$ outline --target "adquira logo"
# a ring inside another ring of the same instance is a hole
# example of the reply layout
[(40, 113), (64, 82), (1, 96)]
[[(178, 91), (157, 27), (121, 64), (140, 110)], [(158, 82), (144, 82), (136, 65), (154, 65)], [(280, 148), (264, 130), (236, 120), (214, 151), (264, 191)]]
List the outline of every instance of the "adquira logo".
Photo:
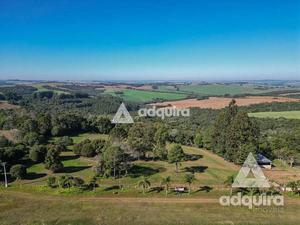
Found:
[(118, 109), (118, 110), (114, 116), (111, 122), (115, 124), (127, 124), (134, 123), (134, 122), (126, 107), (124, 103), (121, 103), (121, 104)]
[[(255, 158), (251, 152), (250, 152), (248, 156), (238, 174), (235, 179), (233, 184), (232, 185), (233, 188), (240, 188), (238, 187), (245, 188), (250, 188), (254, 187), (259, 188), (267, 188), (271, 187), (261, 168), (258, 164)], [(251, 171), (254, 176), (254, 178), (247, 178), (247, 177)]]
[[(243, 165), (235, 179), (232, 185), (232, 188), (270, 188), (270, 185), (261, 168), (258, 164), (255, 158), (252, 153), (249, 153)], [(231, 196), (221, 196), (219, 199), (219, 203), (223, 206), (246, 206), (251, 209), (255, 206), (269, 206), (273, 205), (278, 206), (284, 206), (284, 197), (281, 195), (273, 195), (269, 196), (265, 194), (263, 194), (256, 196), (250, 196), (246, 195), (242, 196), (242, 193), (238, 192), (237, 195)], [(250, 172), (253, 174), (252, 178), (248, 177)]]
[[(159, 117), (163, 119), (167, 117), (173, 117), (178, 116), (189, 117), (190, 115), (190, 110), (189, 108), (185, 109), (177, 109), (176, 107), (172, 107), (156, 108), (155, 106), (151, 108), (142, 108), (138, 110), (138, 116), (141, 117)], [(124, 103), (121, 103), (121, 104), (118, 110), (113, 118), (111, 122), (116, 124), (119, 123), (134, 123), (134, 122), (127, 109)]]

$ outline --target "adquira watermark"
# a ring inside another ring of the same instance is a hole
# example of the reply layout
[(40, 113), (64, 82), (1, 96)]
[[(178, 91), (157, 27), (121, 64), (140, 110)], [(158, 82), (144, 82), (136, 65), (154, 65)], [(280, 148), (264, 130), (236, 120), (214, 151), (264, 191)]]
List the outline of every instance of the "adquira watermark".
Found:
[[(138, 116), (141, 117), (158, 117), (162, 119), (164, 119), (167, 117), (179, 117), (177, 116), (189, 117), (190, 115), (190, 109), (188, 108), (181, 108), (171, 107), (157, 108), (154, 106), (150, 108), (142, 108), (138, 110)], [(119, 123), (134, 123), (134, 122), (124, 103), (121, 103), (121, 104), (118, 109), (111, 122), (116, 124)]]
[[(270, 188), (270, 185), (261, 168), (258, 164), (255, 158), (252, 153), (249, 153), (243, 165), (235, 179), (232, 185), (232, 188)], [(270, 195), (263, 194), (256, 196), (241, 195), (240, 191), (237, 195), (231, 196), (221, 196), (219, 199), (219, 203), (223, 206), (245, 206), (251, 209), (255, 206), (284, 206), (284, 197), (281, 195), (274, 195), (268, 196)], [(251, 171), (254, 176), (253, 178), (247, 178), (247, 177)]]

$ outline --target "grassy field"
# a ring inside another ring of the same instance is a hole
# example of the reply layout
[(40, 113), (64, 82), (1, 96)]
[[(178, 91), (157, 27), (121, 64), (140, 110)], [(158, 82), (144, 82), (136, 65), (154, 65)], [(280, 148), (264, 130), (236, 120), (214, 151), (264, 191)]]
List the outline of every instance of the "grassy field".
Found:
[(261, 93), (268, 92), (268, 90), (260, 90), (255, 88), (255, 86), (245, 85), (238, 85), (230, 84), (232, 85), (214, 84), (211, 84), (207, 85), (180, 85), (179, 88), (180, 91), (190, 92), (198, 94), (210, 96), (213, 95), (221, 95), (228, 94), (232, 95), (241, 94), (257, 94)]
[(100, 139), (107, 140), (108, 136), (109, 135), (94, 133), (84, 133), (74, 136), (70, 136), (73, 140), (74, 144), (80, 143), (82, 141), (86, 139), (93, 140)]
[(44, 91), (53, 91), (55, 93), (60, 94), (64, 93), (62, 94), (67, 94), (70, 92), (58, 90), (51, 90), (44, 87), (44, 85), (47, 85), (55, 87), (57, 86), (50, 84), (52, 83), (46, 83), (44, 84), (36, 84), (30, 85), (38, 89), (37, 91), (41, 92)]
[(0, 217), (1, 225), (13, 225), (17, 224), (28, 225), (138, 225), (142, 224), (147, 225), (206, 225), (228, 224), (241, 225), (293, 225), (300, 224), (300, 208), (298, 204), (287, 203), (284, 207), (278, 208), (255, 208), (251, 210), (245, 207), (228, 207), (220, 206), (217, 202), (218, 196), (207, 198), (183, 198), (179, 196), (176, 198), (123, 198), (116, 197), (106, 198), (92, 197), (52, 196), (0, 190)]
[[(183, 99), (187, 97), (187, 94), (177, 93), (172, 93), (153, 91), (138, 90), (128, 89), (127, 89), (120, 90), (124, 93), (123, 94), (117, 95), (121, 97), (126, 101), (141, 102), (148, 102), (152, 101), (156, 99), (169, 100), (174, 100)], [(111, 94), (116, 95), (116, 93), (112, 90), (111, 89), (106, 92)]]
[(300, 111), (282, 111), (278, 112), (265, 112), (249, 113), (248, 115), (252, 117), (263, 118), (278, 118), (295, 119), (300, 119)]
[[(141, 176), (147, 176), (153, 186), (159, 186), (163, 177), (171, 176), (173, 186), (179, 185), (186, 186), (184, 179), (185, 174), (188, 172), (194, 172), (196, 179), (192, 186), (196, 189), (200, 187), (209, 186), (212, 188), (222, 186), (227, 177), (238, 172), (239, 167), (228, 162), (206, 150), (190, 147), (184, 147), (184, 150), (189, 160), (182, 162), (180, 168), (179, 173), (175, 173), (175, 165), (164, 161), (135, 161), (127, 176), (119, 179), (106, 178), (102, 178), (100, 182), (101, 186), (108, 187), (121, 184), (130, 189), (134, 189)], [(73, 152), (62, 152), (61, 157), (65, 169), (56, 175), (60, 175), (65, 173), (83, 178), (87, 183), (94, 173), (92, 169), (97, 163), (96, 159), (75, 156)], [(44, 167), (42, 163), (35, 164), (28, 168), (28, 172), (32, 174), (32, 176), (38, 178), (36, 184), (45, 184), (47, 176), (51, 175)], [(89, 136), (86, 134), (75, 138), (75, 144), (85, 139)], [(23, 180), (23, 184), (32, 183), (31, 178), (28, 180)]]

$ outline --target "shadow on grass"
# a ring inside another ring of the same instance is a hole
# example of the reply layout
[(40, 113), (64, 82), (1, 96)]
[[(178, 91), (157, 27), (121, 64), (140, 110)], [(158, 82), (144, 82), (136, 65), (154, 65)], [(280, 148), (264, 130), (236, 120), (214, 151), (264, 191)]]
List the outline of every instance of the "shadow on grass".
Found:
[(133, 178), (139, 177), (142, 176), (149, 176), (160, 172), (164, 172), (165, 170), (165, 168), (160, 168), (154, 169), (150, 167), (137, 165), (133, 165), (128, 172), (130, 177)]
[(158, 193), (159, 193), (165, 189), (162, 187), (152, 187), (152, 189), (151, 187), (149, 191), (146, 192), (149, 193), (155, 193), (153, 192)]
[(185, 167), (184, 169), (186, 172), (193, 173), (202, 173), (209, 167), (205, 166), (193, 166), (189, 167)]
[(104, 189), (104, 191), (111, 191), (116, 190), (120, 190), (120, 186), (118, 185), (112, 185), (114, 186), (110, 186)]
[(194, 154), (185, 154), (185, 160), (188, 161), (195, 161), (202, 158), (204, 157), (202, 155)]
[(207, 192), (207, 193), (213, 190), (213, 188), (209, 186), (201, 186), (199, 189), (194, 192), (194, 193), (201, 192)]
[(42, 173), (36, 173), (30, 172), (29, 174), (28, 172), (25, 178), (27, 180), (33, 180), (41, 178), (46, 176), (48, 174)]
[(68, 173), (72, 173), (81, 171), (92, 167), (90, 166), (66, 166), (68, 167), (64, 167), (61, 172)]
[(67, 155), (65, 156), (60, 156), (60, 159), (63, 161), (72, 160), (77, 159), (80, 157), (76, 155)]

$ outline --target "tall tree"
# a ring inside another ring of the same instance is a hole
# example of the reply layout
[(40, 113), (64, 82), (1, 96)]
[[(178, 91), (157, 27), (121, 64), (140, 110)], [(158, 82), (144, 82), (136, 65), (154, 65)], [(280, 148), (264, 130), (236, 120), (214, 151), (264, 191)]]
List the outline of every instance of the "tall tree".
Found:
[(184, 160), (185, 156), (185, 155), (181, 146), (182, 145), (176, 144), (175, 144), (171, 146), (171, 148), (168, 153), (168, 159), (169, 163), (175, 163), (176, 171), (176, 173), (178, 173), (178, 169), (180, 162)]

